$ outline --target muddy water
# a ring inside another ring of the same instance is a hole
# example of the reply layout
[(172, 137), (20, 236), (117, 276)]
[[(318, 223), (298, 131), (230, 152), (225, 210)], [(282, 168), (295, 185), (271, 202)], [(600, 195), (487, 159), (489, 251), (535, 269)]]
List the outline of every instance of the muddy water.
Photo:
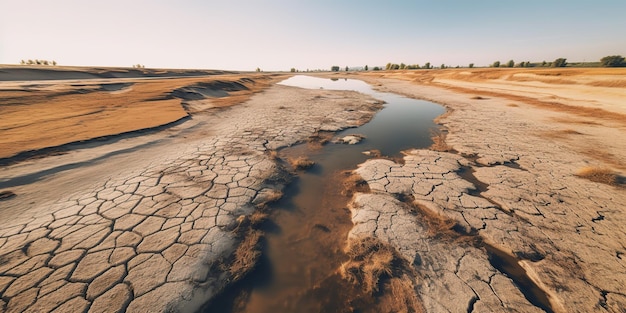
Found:
[(298, 172), (298, 178), (286, 188), (284, 197), (272, 207), (269, 224), (264, 229), (267, 233), (263, 258), (259, 267), (251, 275), (209, 307), (208, 312), (247, 312), (254, 313), (277, 312), (322, 312), (370, 311), (373, 299), (368, 295), (363, 295), (359, 288), (349, 285), (339, 277), (337, 269), (347, 258), (342, 251), (352, 225), (347, 205), (349, 198), (342, 194), (341, 179), (344, 171), (353, 169), (368, 158), (363, 152), (374, 149), (379, 150), (384, 156), (400, 156), (401, 150), (426, 147), (433, 143), (430, 138), (431, 131), (436, 129), (433, 119), (444, 112), (444, 108), (434, 103), (406, 98), (398, 95), (378, 92), (362, 81), (346, 79), (332, 80), (297, 75), (280, 84), (313, 89), (352, 90), (364, 93), (386, 102), (385, 107), (368, 123), (360, 127), (345, 130), (336, 134), (335, 138), (353, 134), (363, 134), (366, 138), (358, 145), (327, 144), (321, 148), (304, 144), (281, 150), (279, 154), (282, 160), (303, 155), (316, 162), (312, 168)]

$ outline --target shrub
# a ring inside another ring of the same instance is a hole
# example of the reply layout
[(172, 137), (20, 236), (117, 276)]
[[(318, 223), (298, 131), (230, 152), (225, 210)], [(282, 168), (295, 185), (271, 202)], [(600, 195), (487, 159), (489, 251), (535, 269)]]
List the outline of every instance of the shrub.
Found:
[(507, 63), (507, 67), (511, 68), (514, 67), (515, 63), (514, 60), (509, 60)]
[(430, 62), (426, 62), (424, 66), (424, 68), (429, 69), (431, 68), (431, 63)]
[(591, 181), (605, 184), (610, 185), (617, 185), (619, 181), (618, 175), (611, 170), (606, 168), (594, 167), (583, 167), (577, 171), (575, 175), (579, 177), (587, 179)]
[(566, 59), (564, 58), (558, 58), (552, 63), (552, 67), (565, 67), (567, 64)]
[(496, 61), (492, 64), (492, 68), (493, 67), (495, 68), (500, 67), (500, 61)]
[(331, 72), (332, 71), (336, 72), (339, 71), (340, 67), (338, 66), (332, 66), (331, 68)]
[(474, 67), (474, 63), (470, 63), (469, 66), (469, 68), (473, 68)]
[(296, 72), (296, 69), (295, 68), (291, 68), (290, 72)]
[(368, 65), (365, 65), (364, 68), (365, 71), (368, 71)]
[(603, 57), (600, 61), (602, 66), (605, 67), (617, 67), (626, 66), (626, 62), (625, 64), (624, 59), (625, 58), (620, 55), (614, 55), (610, 56), (607, 56)]

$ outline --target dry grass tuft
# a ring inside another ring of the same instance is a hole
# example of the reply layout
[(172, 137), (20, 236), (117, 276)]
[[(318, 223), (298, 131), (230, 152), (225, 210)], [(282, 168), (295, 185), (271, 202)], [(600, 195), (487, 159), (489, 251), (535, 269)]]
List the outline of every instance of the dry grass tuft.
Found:
[(288, 161), (292, 167), (296, 170), (302, 170), (307, 169), (313, 166), (316, 163), (303, 156), (293, 159), (289, 159)]
[(268, 150), (268, 154), (270, 158), (270, 159), (275, 160), (279, 159), (279, 155), (277, 151), (275, 150)]
[(485, 98), (481, 96), (475, 96), (470, 99), (477, 100), (485, 100), (489, 98)]
[(341, 194), (350, 197), (356, 192), (363, 193), (369, 193), (370, 191), (369, 185), (367, 183), (361, 176), (350, 171), (344, 172), (345, 178), (342, 183), (343, 187)]
[(308, 138), (307, 141), (310, 147), (317, 149), (321, 148), (324, 145), (330, 141), (334, 135), (334, 133), (330, 132), (325, 132), (321, 131), (323, 132), (318, 132)]
[(266, 221), (269, 215), (258, 210), (255, 211), (255, 212), (251, 214), (248, 218), (251, 226), (254, 227), (256, 227)]
[(260, 231), (250, 230), (245, 237), (235, 252), (233, 261), (229, 269), (230, 272), (233, 276), (233, 281), (236, 281), (243, 277), (253, 269), (257, 262), (261, 254), (259, 247), (262, 234)]
[(374, 305), (373, 312), (408, 312), (419, 313), (423, 312), (423, 307), (418, 297), (415, 287), (415, 273), (401, 256), (390, 246), (373, 237), (366, 237), (350, 240), (346, 253), (350, 260), (341, 264), (340, 275), (349, 282), (362, 288), (361, 292), (367, 295), (373, 295), (377, 299)]
[(265, 188), (260, 191), (256, 197), (252, 202), (256, 207), (261, 209), (265, 208), (268, 204), (275, 202), (282, 198), (283, 194), (280, 190)]
[(347, 254), (351, 259), (341, 265), (341, 276), (352, 283), (362, 285), (366, 293), (373, 293), (379, 291), (381, 278), (387, 278), (392, 277), (394, 261), (396, 258), (394, 250), (389, 246), (384, 244), (376, 238), (372, 237), (366, 237), (359, 240), (351, 240), (348, 247)]
[(445, 141), (446, 137), (446, 133), (439, 131), (431, 131), (431, 136), (433, 143), (429, 148), (430, 150), (442, 152), (449, 152), (453, 150)]
[(419, 313), (424, 312), (421, 303), (416, 294), (414, 285), (410, 278), (405, 276), (401, 278), (392, 278), (388, 284), (384, 288), (389, 290), (380, 297), (378, 305), (382, 312), (408, 312)]
[(519, 107), (519, 105), (514, 103), (510, 103), (508, 104), (507, 105), (507, 106), (512, 107)]
[(578, 170), (575, 174), (576, 176), (587, 179), (594, 182), (615, 186), (619, 184), (619, 175), (607, 168), (595, 167), (590, 166), (588, 167), (584, 167)]

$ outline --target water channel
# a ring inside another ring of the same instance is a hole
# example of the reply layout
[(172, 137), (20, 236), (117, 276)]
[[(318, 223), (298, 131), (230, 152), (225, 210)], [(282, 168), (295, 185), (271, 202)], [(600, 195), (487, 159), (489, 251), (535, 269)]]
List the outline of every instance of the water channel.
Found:
[(299, 172), (297, 179), (288, 185), (281, 200), (272, 205), (270, 221), (265, 227), (266, 237), (262, 260), (257, 268), (251, 275), (209, 307), (210, 312), (242, 312), (255, 313), (278, 312), (367, 312), (372, 300), (370, 295), (361, 295), (358, 287), (352, 286), (339, 277), (337, 270), (347, 258), (343, 251), (348, 233), (352, 226), (347, 205), (351, 199), (342, 193), (342, 179), (347, 171), (352, 170), (369, 158), (363, 151), (379, 150), (383, 156), (398, 157), (403, 150), (427, 147), (432, 144), (431, 133), (439, 127), (432, 120), (445, 111), (442, 106), (426, 101), (412, 99), (394, 94), (377, 92), (363, 81), (348, 79), (325, 79), (306, 76), (294, 76), (279, 84), (303, 88), (335, 90), (354, 90), (371, 96), (386, 103), (383, 109), (369, 122), (357, 128), (350, 128), (337, 133), (334, 137), (339, 138), (351, 134), (360, 134), (365, 136), (364, 140), (355, 145), (328, 143), (321, 148), (313, 148), (306, 144), (299, 145), (281, 150), (279, 154), (282, 159), (304, 155), (316, 163), (311, 169)]

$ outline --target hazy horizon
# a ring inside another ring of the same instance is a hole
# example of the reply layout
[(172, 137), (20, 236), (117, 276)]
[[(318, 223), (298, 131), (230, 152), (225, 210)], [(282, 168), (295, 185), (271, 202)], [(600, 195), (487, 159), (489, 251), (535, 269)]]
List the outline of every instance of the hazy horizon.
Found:
[(131, 67), (134, 63), (156, 68), (195, 68), (237, 70), (288, 70), (293, 67), (300, 70), (329, 69), (333, 64), (341, 67), (384, 66), (387, 62), (424, 65), (427, 61), (433, 65), (466, 66), (470, 63), (485, 66), (497, 60), (504, 63), (511, 59), (515, 61), (549, 62), (561, 56), (571, 62), (594, 62), (605, 55), (626, 54), (626, 42), (619, 37), (626, 24), (623, 14), (626, 9), (626, 1), (494, 1), (394, 1), (385, 3), (377, 1), (333, 1), (329, 0), (303, 1), (240, 1), (235, 4), (224, 1), (123, 1), (93, 2), (66, 0), (52, 2), (40, 0), (1, 0), (0, 39), (0, 64), (18, 64), (20, 60), (36, 59), (55, 60), (59, 65)]

